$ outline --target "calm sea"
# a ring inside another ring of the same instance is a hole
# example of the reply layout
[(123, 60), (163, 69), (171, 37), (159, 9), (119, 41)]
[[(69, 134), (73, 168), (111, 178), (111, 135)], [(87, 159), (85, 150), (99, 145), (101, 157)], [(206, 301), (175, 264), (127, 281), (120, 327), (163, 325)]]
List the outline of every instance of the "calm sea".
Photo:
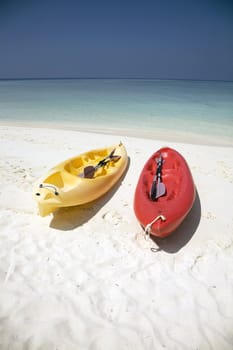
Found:
[(154, 137), (160, 132), (169, 137), (177, 135), (191, 141), (195, 135), (204, 141), (207, 137), (217, 144), (233, 143), (233, 82), (205, 81), (161, 80), (124, 79), (52, 79), (50, 80), (0, 80), (0, 121), (23, 122), (35, 123), (46, 126), (60, 127), (64, 125), (77, 129), (82, 128), (106, 132), (120, 129), (124, 134)]

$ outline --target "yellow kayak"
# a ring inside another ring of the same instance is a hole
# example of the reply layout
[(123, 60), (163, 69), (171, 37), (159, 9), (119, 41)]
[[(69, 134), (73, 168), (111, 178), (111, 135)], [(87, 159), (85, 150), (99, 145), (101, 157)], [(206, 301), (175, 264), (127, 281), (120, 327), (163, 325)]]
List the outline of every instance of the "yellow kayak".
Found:
[(125, 146), (121, 143), (114, 146), (101, 149), (92, 150), (67, 160), (59, 164), (53, 168), (43, 177), (37, 183), (34, 190), (34, 196), (38, 206), (40, 215), (45, 216), (53, 212), (60, 207), (66, 207), (84, 204), (92, 201), (98, 198), (107, 192), (119, 179), (126, 169), (128, 162), (128, 158)]

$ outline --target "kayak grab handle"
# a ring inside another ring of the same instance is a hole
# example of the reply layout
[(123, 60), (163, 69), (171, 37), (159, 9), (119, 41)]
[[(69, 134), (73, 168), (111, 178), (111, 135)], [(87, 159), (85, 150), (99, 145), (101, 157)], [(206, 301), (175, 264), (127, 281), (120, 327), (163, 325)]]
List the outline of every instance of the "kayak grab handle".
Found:
[[(49, 190), (53, 190), (55, 195), (59, 195), (58, 191), (56, 187), (57, 186), (46, 184), (41, 184), (40, 183), (39, 188), (45, 188)], [(38, 192), (35, 194), (38, 196), (41, 194)]]

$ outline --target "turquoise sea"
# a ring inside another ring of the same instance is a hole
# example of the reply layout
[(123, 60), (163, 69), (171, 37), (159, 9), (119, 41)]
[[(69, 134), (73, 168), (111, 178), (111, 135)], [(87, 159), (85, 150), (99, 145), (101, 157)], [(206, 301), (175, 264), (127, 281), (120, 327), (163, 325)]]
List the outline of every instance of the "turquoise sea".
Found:
[(196, 135), (204, 144), (207, 139), (211, 140), (211, 143), (233, 145), (233, 82), (172, 80), (128, 79), (43, 79), (39, 80), (0, 80), (0, 122), (10, 122), (35, 123), (44, 126), (60, 127), (65, 126), (76, 129), (89, 129), (104, 132), (111, 132), (115, 131), (119, 133), (119, 129), (125, 134), (146, 137), (157, 137), (159, 132), (168, 138), (178, 135), (181, 141), (194, 140)]

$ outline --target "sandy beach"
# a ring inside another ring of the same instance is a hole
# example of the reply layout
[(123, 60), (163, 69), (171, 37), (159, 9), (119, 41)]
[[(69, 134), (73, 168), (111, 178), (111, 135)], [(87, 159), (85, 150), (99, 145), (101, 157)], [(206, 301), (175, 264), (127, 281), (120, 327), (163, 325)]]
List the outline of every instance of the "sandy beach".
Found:
[[(161, 140), (64, 130), (60, 129), (12, 126), (5, 124), (0, 126), (0, 219), (1, 223), (0, 236), (0, 350), (149, 350), (156, 349), (233, 350), (233, 216), (232, 212), (233, 186), (233, 147), (181, 143)], [(153, 152), (164, 146), (173, 147), (183, 155), (189, 164), (196, 185), (197, 195), (193, 208), (186, 219), (174, 234), (163, 240), (145, 240), (142, 230), (134, 214), (133, 207), (134, 191), (143, 165)], [(33, 184), (42, 174), (61, 161), (90, 149), (111, 145), (120, 141), (125, 144), (129, 158), (129, 167), (117, 187), (95, 202), (83, 206), (61, 209), (49, 217), (40, 218), (32, 193)]]

